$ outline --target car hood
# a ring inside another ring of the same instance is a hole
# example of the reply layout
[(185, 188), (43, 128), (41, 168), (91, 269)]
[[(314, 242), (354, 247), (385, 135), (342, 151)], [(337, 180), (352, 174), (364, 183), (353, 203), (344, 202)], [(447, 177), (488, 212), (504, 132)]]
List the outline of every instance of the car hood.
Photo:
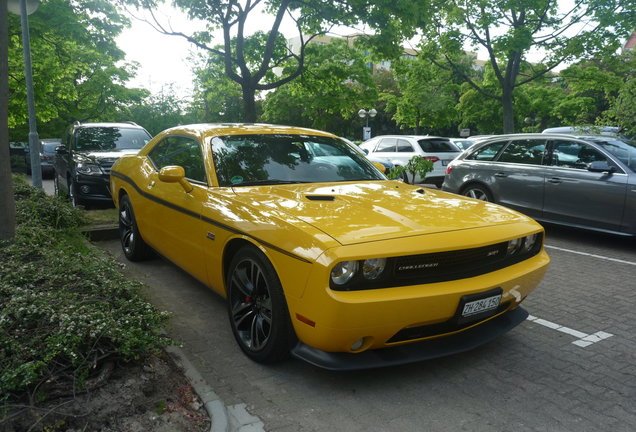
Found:
[(73, 153), (74, 157), (77, 162), (91, 163), (95, 163), (97, 164), (110, 162), (111, 164), (123, 155), (136, 154), (139, 152), (139, 149), (124, 149), (126, 150), (108, 151), (76, 151)]
[(462, 230), (528, 220), (528, 218), (516, 212), (497, 205), (431, 189), (413, 186), (396, 181), (382, 181), (378, 182), (267, 186), (234, 188), (239, 201), (262, 212), (276, 210), (277, 215), (288, 215), (287, 222), (292, 223), (297, 219), (312, 225), (344, 245), (451, 231)]

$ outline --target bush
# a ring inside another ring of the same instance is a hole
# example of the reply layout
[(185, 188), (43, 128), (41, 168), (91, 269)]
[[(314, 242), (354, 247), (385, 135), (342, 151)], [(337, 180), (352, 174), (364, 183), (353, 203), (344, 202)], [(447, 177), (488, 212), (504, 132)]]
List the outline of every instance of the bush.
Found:
[(81, 235), (78, 228), (82, 220), (78, 211), (65, 202), (46, 196), (40, 191), (27, 185), (25, 181), (18, 179), (14, 182), (18, 225), (15, 240), (0, 245), (0, 399), (6, 405), (27, 397), (31, 404), (35, 400), (46, 398), (52, 389), (69, 388), (71, 392), (84, 389), (88, 379), (97, 373), (105, 363), (114, 360), (132, 361), (171, 342), (159, 332), (169, 316), (144, 300), (139, 292), (142, 285), (123, 276), (117, 262), (91, 246)]

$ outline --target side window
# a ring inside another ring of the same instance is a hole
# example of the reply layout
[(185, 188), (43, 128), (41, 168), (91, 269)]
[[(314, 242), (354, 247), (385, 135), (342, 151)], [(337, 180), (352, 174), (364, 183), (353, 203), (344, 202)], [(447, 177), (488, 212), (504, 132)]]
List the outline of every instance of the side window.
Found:
[(542, 165), (546, 146), (546, 140), (513, 140), (508, 145), (498, 159), (501, 162), (518, 163), (523, 164)]
[(200, 147), (198, 141), (188, 137), (176, 136), (172, 136), (164, 139), (153, 148), (148, 155), (151, 160), (155, 165), (157, 169), (173, 165), (184, 167), (186, 178), (196, 181), (207, 183), (204, 163)]
[(397, 142), (397, 152), (408, 152), (412, 153), (415, 151), (412, 145), (407, 141), (402, 139), (398, 139)]
[(376, 152), (395, 152), (396, 150), (396, 138), (385, 138), (381, 140), (376, 149)]
[(606, 157), (596, 149), (589, 145), (577, 142), (569, 141), (554, 141), (551, 160), (551, 164), (554, 166), (579, 169), (587, 169), (589, 163), (596, 161), (607, 161)]
[(507, 141), (501, 141), (499, 142), (491, 143), (475, 151), (465, 158), (468, 160), (479, 160), (490, 161), (494, 160)]

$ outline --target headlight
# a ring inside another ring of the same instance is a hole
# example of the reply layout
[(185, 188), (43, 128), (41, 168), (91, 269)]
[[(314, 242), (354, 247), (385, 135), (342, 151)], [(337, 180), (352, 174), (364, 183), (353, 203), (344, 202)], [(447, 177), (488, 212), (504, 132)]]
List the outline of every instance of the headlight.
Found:
[(539, 234), (535, 234), (525, 237), (524, 242), (524, 252), (529, 252), (533, 249), (536, 244), (538, 239), (539, 239)]
[(383, 258), (366, 259), (362, 265), (363, 274), (364, 278), (371, 280), (376, 279), (381, 275), (385, 268), (387, 260)]
[(358, 270), (358, 261), (344, 261), (335, 265), (331, 272), (331, 279), (334, 284), (339, 285), (343, 285), (352, 279)]
[(512, 255), (516, 254), (519, 250), (522, 244), (522, 238), (516, 238), (509, 241), (508, 242), (507, 251), (507, 255)]
[(76, 169), (77, 172), (86, 175), (100, 175), (103, 173), (101, 169), (98, 165), (89, 163), (85, 163), (81, 162), (77, 164)]

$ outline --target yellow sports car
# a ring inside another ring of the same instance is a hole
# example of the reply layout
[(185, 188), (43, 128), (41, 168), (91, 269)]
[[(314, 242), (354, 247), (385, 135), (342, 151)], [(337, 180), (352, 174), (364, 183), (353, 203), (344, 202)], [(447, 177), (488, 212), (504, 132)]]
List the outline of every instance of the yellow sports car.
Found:
[(158, 134), (138, 154), (120, 157), (111, 170), (111, 191), (119, 213), (121, 243), (128, 260), (140, 260), (157, 251), (227, 299), (230, 325), (240, 348), (256, 362), (274, 362), (291, 354), (322, 368), (343, 370), (393, 365), (442, 356), (470, 349), (489, 341), (522, 322), (529, 315), (519, 305), (542, 279), (550, 260), (543, 248), (543, 228), (532, 219), (498, 205), (388, 179), (353, 146), (329, 133), (301, 128), (253, 124), (203, 124), (175, 127)]

